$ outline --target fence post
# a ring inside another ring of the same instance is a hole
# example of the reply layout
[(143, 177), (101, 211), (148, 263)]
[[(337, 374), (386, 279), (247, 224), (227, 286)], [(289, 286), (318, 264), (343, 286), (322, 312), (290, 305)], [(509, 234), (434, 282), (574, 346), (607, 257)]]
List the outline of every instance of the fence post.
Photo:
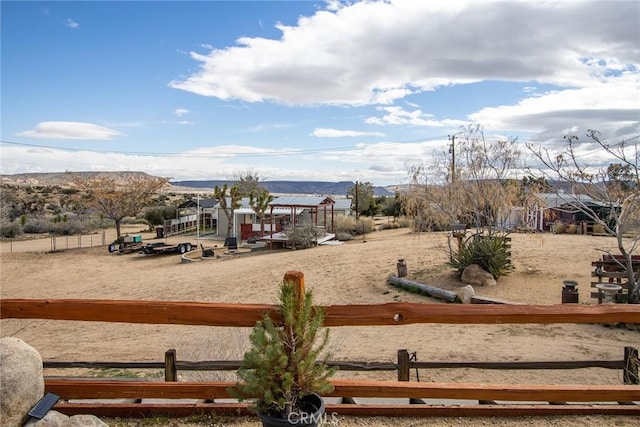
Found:
[(405, 349), (400, 349), (397, 353), (397, 362), (398, 366), (397, 377), (398, 381), (409, 381), (410, 371), (410, 357), (408, 351)]
[[(400, 349), (397, 353), (397, 375), (398, 381), (410, 381), (410, 356), (408, 350), (404, 349)], [(410, 404), (423, 404), (425, 403), (422, 399), (418, 398), (410, 398), (409, 401)]]
[(176, 349), (170, 349), (165, 352), (165, 382), (176, 382), (177, 380), (176, 354)]
[(294, 285), (294, 291), (297, 298), (298, 306), (301, 306), (304, 299), (305, 295), (304, 274), (299, 271), (292, 271), (294, 270), (285, 272), (283, 282), (292, 282)]
[(624, 359), (623, 382), (625, 384), (636, 385), (640, 384), (639, 368), (640, 362), (638, 349), (631, 347), (624, 347)]

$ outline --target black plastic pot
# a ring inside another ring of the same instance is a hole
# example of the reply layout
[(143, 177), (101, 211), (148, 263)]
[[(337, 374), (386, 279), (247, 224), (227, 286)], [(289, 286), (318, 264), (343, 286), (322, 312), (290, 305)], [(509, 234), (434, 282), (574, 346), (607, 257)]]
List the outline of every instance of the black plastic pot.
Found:
[(304, 396), (301, 400), (301, 409), (298, 414), (294, 414), (288, 419), (274, 417), (264, 414), (258, 413), (258, 416), (262, 422), (263, 427), (289, 427), (293, 426), (308, 427), (317, 427), (324, 415), (325, 409), (323, 399), (315, 393)]

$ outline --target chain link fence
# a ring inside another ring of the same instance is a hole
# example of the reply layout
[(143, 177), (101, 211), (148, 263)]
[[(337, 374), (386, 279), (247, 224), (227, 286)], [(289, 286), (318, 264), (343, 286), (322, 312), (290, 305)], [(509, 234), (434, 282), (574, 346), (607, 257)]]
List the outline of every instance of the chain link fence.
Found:
[[(98, 246), (105, 246), (107, 243), (107, 232), (103, 231), (98, 233), (60, 236), (52, 235), (45, 237), (30, 239), (6, 239), (1, 242), (0, 253), (49, 252), (61, 250), (95, 247)], [(112, 239), (108, 240), (109, 244), (115, 239), (115, 235)]]
[[(73, 249), (88, 248), (106, 246), (113, 242), (116, 238), (116, 229), (112, 228), (89, 233), (73, 235), (56, 235), (52, 234), (35, 238), (22, 239), (3, 239), (0, 243), (0, 253), (4, 254), (17, 253), (40, 252), (48, 252)], [(140, 234), (140, 227), (132, 227), (131, 229), (123, 228), (123, 234), (130, 233)]]

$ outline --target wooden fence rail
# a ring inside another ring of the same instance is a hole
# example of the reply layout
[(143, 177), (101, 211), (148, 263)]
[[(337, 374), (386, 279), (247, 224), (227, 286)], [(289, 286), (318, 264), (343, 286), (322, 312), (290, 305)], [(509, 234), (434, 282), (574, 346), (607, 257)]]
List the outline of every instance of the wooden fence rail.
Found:
[[(573, 361), (526, 361), (504, 362), (445, 362), (435, 361), (409, 362), (409, 369), (435, 369), (472, 368), (490, 370), (531, 370), (544, 369), (559, 370), (593, 368), (622, 369), (626, 366), (624, 360), (575, 360)], [(122, 362), (44, 361), (44, 368), (78, 368), (101, 369), (165, 369), (167, 363), (161, 362)], [(220, 360), (218, 361), (175, 361), (175, 368), (180, 371), (236, 371), (240, 366), (241, 360)], [(326, 364), (342, 371), (394, 371), (398, 370), (398, 364), (393, 362), (349, 361), (330, 361)]]
[[(573, 304), (553, 305), (455, 305), (408, 303), (388, 303), (373, 305), (335, 305), (324, 307), (326, 311), (324, 325), (329, 327), (344, 326), (387, 326), (423, 323), (446, 324), (553, 324), (640, 323), (640, 305), (622, 304), (589, 306)], [(278, 317), (276, 306), (260, 304), (207, 303), (175, 301), (103, 300), (82, 299), (2, 299), (0, 307), (0, 318), (40, 319), (115, 322), (157, 324), (169, 324), (244, 327), (253, 327), (264, 313), (272, 313), (273, 317)]]
[[(332, 380), (335, 390), (327, 396), (366, 398), (387, 398), (476, 400), (486, 402), (503, 401), (507, 404), (493, 405), (363, 405), (353, 404), (327, 405), (328, 410), (336, 410), (339, 414), (405, 416), (435, 415), (452, 416), (476, 415), (509, 416), (563, 414), (609, 414), (640, 415), (640, 392), (637, 350), (627, 346), (624, 361), (522, 362), (411, 362), (405, 349), (398, 352), (398, 363), (386, 366), (356, 362), (339, 362), (353, 365), (354, 369), (398, 369), (398, 381)], [(549, 324), (640, 323), (640, 305), (607, 305), (589, 306), (568, 304), (544, 306), (506, 305), (458, 305), (391, 303), (374, 305), (337, 305), (325, 307), (325, 326), (386, 326), (422, 323), (457, 324)], [(278, 319), (277, 307), (272, 305), (120, 300), (57, 299), (5, 299), (0, 301), (0, 318), (40, 319), (245, 327), (252, 327), (266, 312)], [(142, 404), (68, 402), (72, 399), (119, 399), (123, 398), (202, 399), (229, 399), (227, 389), (233, 383), (223, 382), (165, 382), (46, 378), (45, 389), (60, 395), (63, 400), (55, 408), (69, 415), (80, 412), (112, 416), (142, 416), (148, 414), (191, 414), (203, 411), (226, 413), (246, 413), (246, 403)], [(522, 384), (423, 383), (407, 382), (410, 368), (476, 367), (482, 369), (572, 369), (595, 367), (624, 369), (624, 385), (556, 385)], [(178, 369), (235, 369), (239, 361), (211, 362), (177, 362), (174, 351), (166, 354), (164, 363), (137, 364), (137, 369), (166, 367), (171, 381), (176, 381)], [(303, 275), (299, 272), (287, 272), (284, 280), (296, 280), (303, 285)], [(560, 402), (560, 405), (508, 404), (514, 402)], [(609, 402), (605, 404), (576, 405), (563, 402)], [(64, 362), (47, 362), (48, 368)]]
[[(334, 379), (330, 382), (334, 385), (334, 390), (324, 396), (331, 397), (348, 396), (370, 398), (421, 398), (474, 400), (528, 401), (609, 402), (634, 401), (640, 399), (640, 386), (624, 385), (558, 385), (522, 384), (450, 383), (434, 383), (418, 382)], [(165, 382), (96, 380), (46, 379), (45, 384), (46, 389), (61, 396), (64, 400), (75, 399), (161, 398), (166, 399), (227, 399), (233, 397), (227, 392), (228, 388), (234, 386), (235, 382)]]
[[(625, 384), (640, 384), (639, 373), (638, 349), (631, 347), (625, 347), (622, 360), (582, 360), (560, 361), (520, 361), (498, 362), (479, 362), (423, 361), (411, 360), (409, 353), (405, 348), (397, 351), (397, 362), (355, 361), (328, 361), (327, 365), (334, 367), (342, 371), (397, 371), (399, 379), (409, 380), (409, 371), (413, 369), (446, 369), (467, 368), (487, 370), (560, 370), (594, 368), (599, 368), (621, 370)], [(241, 365), (242, 360), (190, 361), (178, 360), (175, 349), (170, 349), (165, 354), (165, 362), (110, 362), (58, 361), (43, 361), (43, 367), (60, 369), (71, 368), (106, 369), (160, 369), (165, 371), (165, 381), (176, 381), (178, 371), (236, 371)]]

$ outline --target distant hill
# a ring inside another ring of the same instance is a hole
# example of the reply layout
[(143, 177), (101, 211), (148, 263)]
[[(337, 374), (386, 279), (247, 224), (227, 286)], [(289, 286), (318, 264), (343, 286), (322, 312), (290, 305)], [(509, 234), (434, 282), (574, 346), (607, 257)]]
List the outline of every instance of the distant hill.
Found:
[(106, 177), (117, 178), (121, 178), (135, 176), (151, 176), (145, 172), (129, 171), (104, 171), (90, 172), (87, 171), (83, 172), (57, 172), (35, 173), (27, 173), (8, 175), (0, 175), (0, 182), (3, 184), (25, 186), (68, 186), (75, 176), (80, 176), (84, 178)]
[[(30, 186), (59, 186), (63, 187), (69, 185), (74, 176), (81, 176), (86, 178), (103, 177), (150, 176), (145, 172), (125, 171), (86, 172), (60, 172), (38, 173), (26, 173), (0, 176), (0, 183), (7, 185)], [(332, 182), (316, 181), (264, 181), (259, 183), (272, 194), (297, 194), (320, 195), (346, 195), (348, 191), (355, 183), (351, 181)], [(216, 186), (233, 183), (228, 180), (186, 180), (184, 181), (173, 181), (169, 183), (175, 187), (184, 187), (190, 189), (203, 189), (212, 190)], [(390, 186), (391, 191), (384, 187), (374, 187), (374, 195), (379, 196), (395, 196), (393, 190)]]
[[(260, 184), (273, 194), (303, 194), (342, 195), (346, 195), (348, 191), (355, 183), (351, 181), (330, 182), (318, 181), (261, 181)], [(233, 181), (223, 180), (207, 180), (203, 181), (199, 180), (188, 180), (184, 181), (172, 181), (171, 184), (175, 186), (193, 188), (201, 188), (212, 189), (216, 186), (231, 185)], [(374, 187), (374, 194), (377, 196), (394, 196), (394, 193), (383, 187)]]

